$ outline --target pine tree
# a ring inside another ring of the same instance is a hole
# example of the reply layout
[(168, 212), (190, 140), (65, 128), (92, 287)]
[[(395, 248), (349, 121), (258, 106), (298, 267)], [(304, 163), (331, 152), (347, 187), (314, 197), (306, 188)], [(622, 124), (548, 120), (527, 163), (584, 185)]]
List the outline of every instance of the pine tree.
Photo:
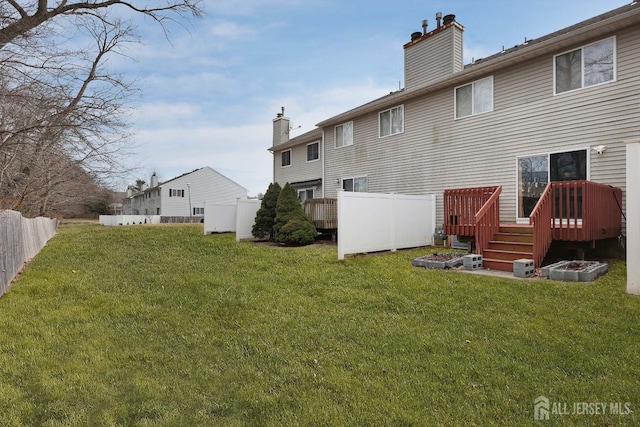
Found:
[(277, 242), (291, 245), (306, 245), (314, 242), (317, 235), (317, 230), (311, 221), (305, 214), (299, 201), (295, 190), (287, 183), (281, 191), (277, 202), (274, 228), (275, 234), (275, 239)]
[(281, 190), (280, 186), (277, 182), (270, 184), (262, 199), (260, 207), (256, 214), (255, 222), (252, 228), (252, 235), (257, 238), (264, 239), (266, 235), (270, 241), (275, 239), (274, 225), (276, 214), (276, 206)]

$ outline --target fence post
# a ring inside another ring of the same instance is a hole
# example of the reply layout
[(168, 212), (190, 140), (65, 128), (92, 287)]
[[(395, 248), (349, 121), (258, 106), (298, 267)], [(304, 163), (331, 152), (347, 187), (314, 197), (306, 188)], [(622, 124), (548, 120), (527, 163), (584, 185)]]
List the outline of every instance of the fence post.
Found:
[(637, 138), (626, 141), (626, 228), (627, 234), (626, 245), (627, 255), (626, 259), (627, 269), (627, 293), (635, 295), (640, 295), (640, 192), (637, 191), (640, 185), (640, 170), (638, 166), (640, 163), (640, 138)]

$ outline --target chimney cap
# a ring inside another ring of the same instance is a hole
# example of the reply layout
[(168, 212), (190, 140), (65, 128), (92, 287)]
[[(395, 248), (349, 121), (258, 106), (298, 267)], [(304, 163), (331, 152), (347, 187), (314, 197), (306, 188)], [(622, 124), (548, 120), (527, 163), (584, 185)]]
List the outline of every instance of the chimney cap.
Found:
[(457, 15), (452, 14), (448, 14), (443, 17), (443, 24), (446, 25), (454, 21), (456, 16)]
[(421, 37), (422, 37), (423, 33), (421, 32), (413, 32), (411, 35), (411, 40), (413, 41)]

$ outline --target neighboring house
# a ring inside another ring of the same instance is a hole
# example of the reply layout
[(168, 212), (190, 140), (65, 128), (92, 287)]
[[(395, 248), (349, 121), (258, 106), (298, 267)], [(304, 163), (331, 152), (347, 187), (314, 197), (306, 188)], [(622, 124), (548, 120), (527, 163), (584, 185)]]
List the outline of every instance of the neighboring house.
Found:
[[(335, 197), (337, 190), (437, 194), (437, 221), (454, 234), (474, 236), (475, 230), (463, 231), (453, 226), (462, 220), (458, 213), (445, 213), (446, 190), (471, 187), (487, 187), (485, 200), (496, 191), (499, 195), (499, 218), (504, 223), (530, 223), (534, 207), (550, 182), (586, 180), (605, 184), (596, 191), (605, 192), (609, 185), (623, 189), (617, 216), (625, 204), (625, 141), (640, 136), (640, 4), (633, 3), (556, 32), (463, 66), (462, 27), (451, 14), (433, 30), (413, 33), (405, 46), (405, 88), (319, 123), (321, 166), (312, 165), (321, 171), (322, 197)], [(585, 201), (592, 188), (556, 187), (555, 192), (555, 214), (578, 211), (571, 226), (582, 229), (582, 207), (564, 205)], [(282, 173), (279, 161), (282, 151), (274, 139), (274, 179), (280, 183), (308, 179), (301, 171), (299, 175)], [(287, 142), (286, 149), (302, 149), (297, 137)], [(559, 194), (572, 196), (578, 195), (558, 206)], [(617, 231), (614, 225), (601, 234), (608, 238)], [(615, 206), (616, 202), (608, 194), (602, 203)], [(594, 240), (590, 234), (573, 240)]]
[(134, 191), (130, 188), (124, 202), (123, 210), (125, 215), (151, 215), (191, 217), (204, 217), (205, 203), (230, 204), (235, 203), (238, 198), (246, 198), (248, 190), (213, 169), (209, 167), (203, 167), (159, 184), (156, 173), (151, 176), (150, 185), (141, 191)]

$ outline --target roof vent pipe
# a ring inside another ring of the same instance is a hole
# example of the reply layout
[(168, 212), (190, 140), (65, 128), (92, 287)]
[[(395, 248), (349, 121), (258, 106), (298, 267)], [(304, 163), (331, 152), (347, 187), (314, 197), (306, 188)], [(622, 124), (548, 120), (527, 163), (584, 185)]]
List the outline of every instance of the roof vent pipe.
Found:
[(422, 21), (423, 35), (425, 35), (427, 34), (428, 20), (425, 19)]
[(436, 14), (437, 28), (439, 29), (441, 26), (442, 13), (441, 12), (437, 12)]
[(451, 23), (454, 22), (455, 18), (455, 15), (451, 14), (447, 14), (449, 15), (445, 15), (443, 19), (443, 25), (446, 25)]

